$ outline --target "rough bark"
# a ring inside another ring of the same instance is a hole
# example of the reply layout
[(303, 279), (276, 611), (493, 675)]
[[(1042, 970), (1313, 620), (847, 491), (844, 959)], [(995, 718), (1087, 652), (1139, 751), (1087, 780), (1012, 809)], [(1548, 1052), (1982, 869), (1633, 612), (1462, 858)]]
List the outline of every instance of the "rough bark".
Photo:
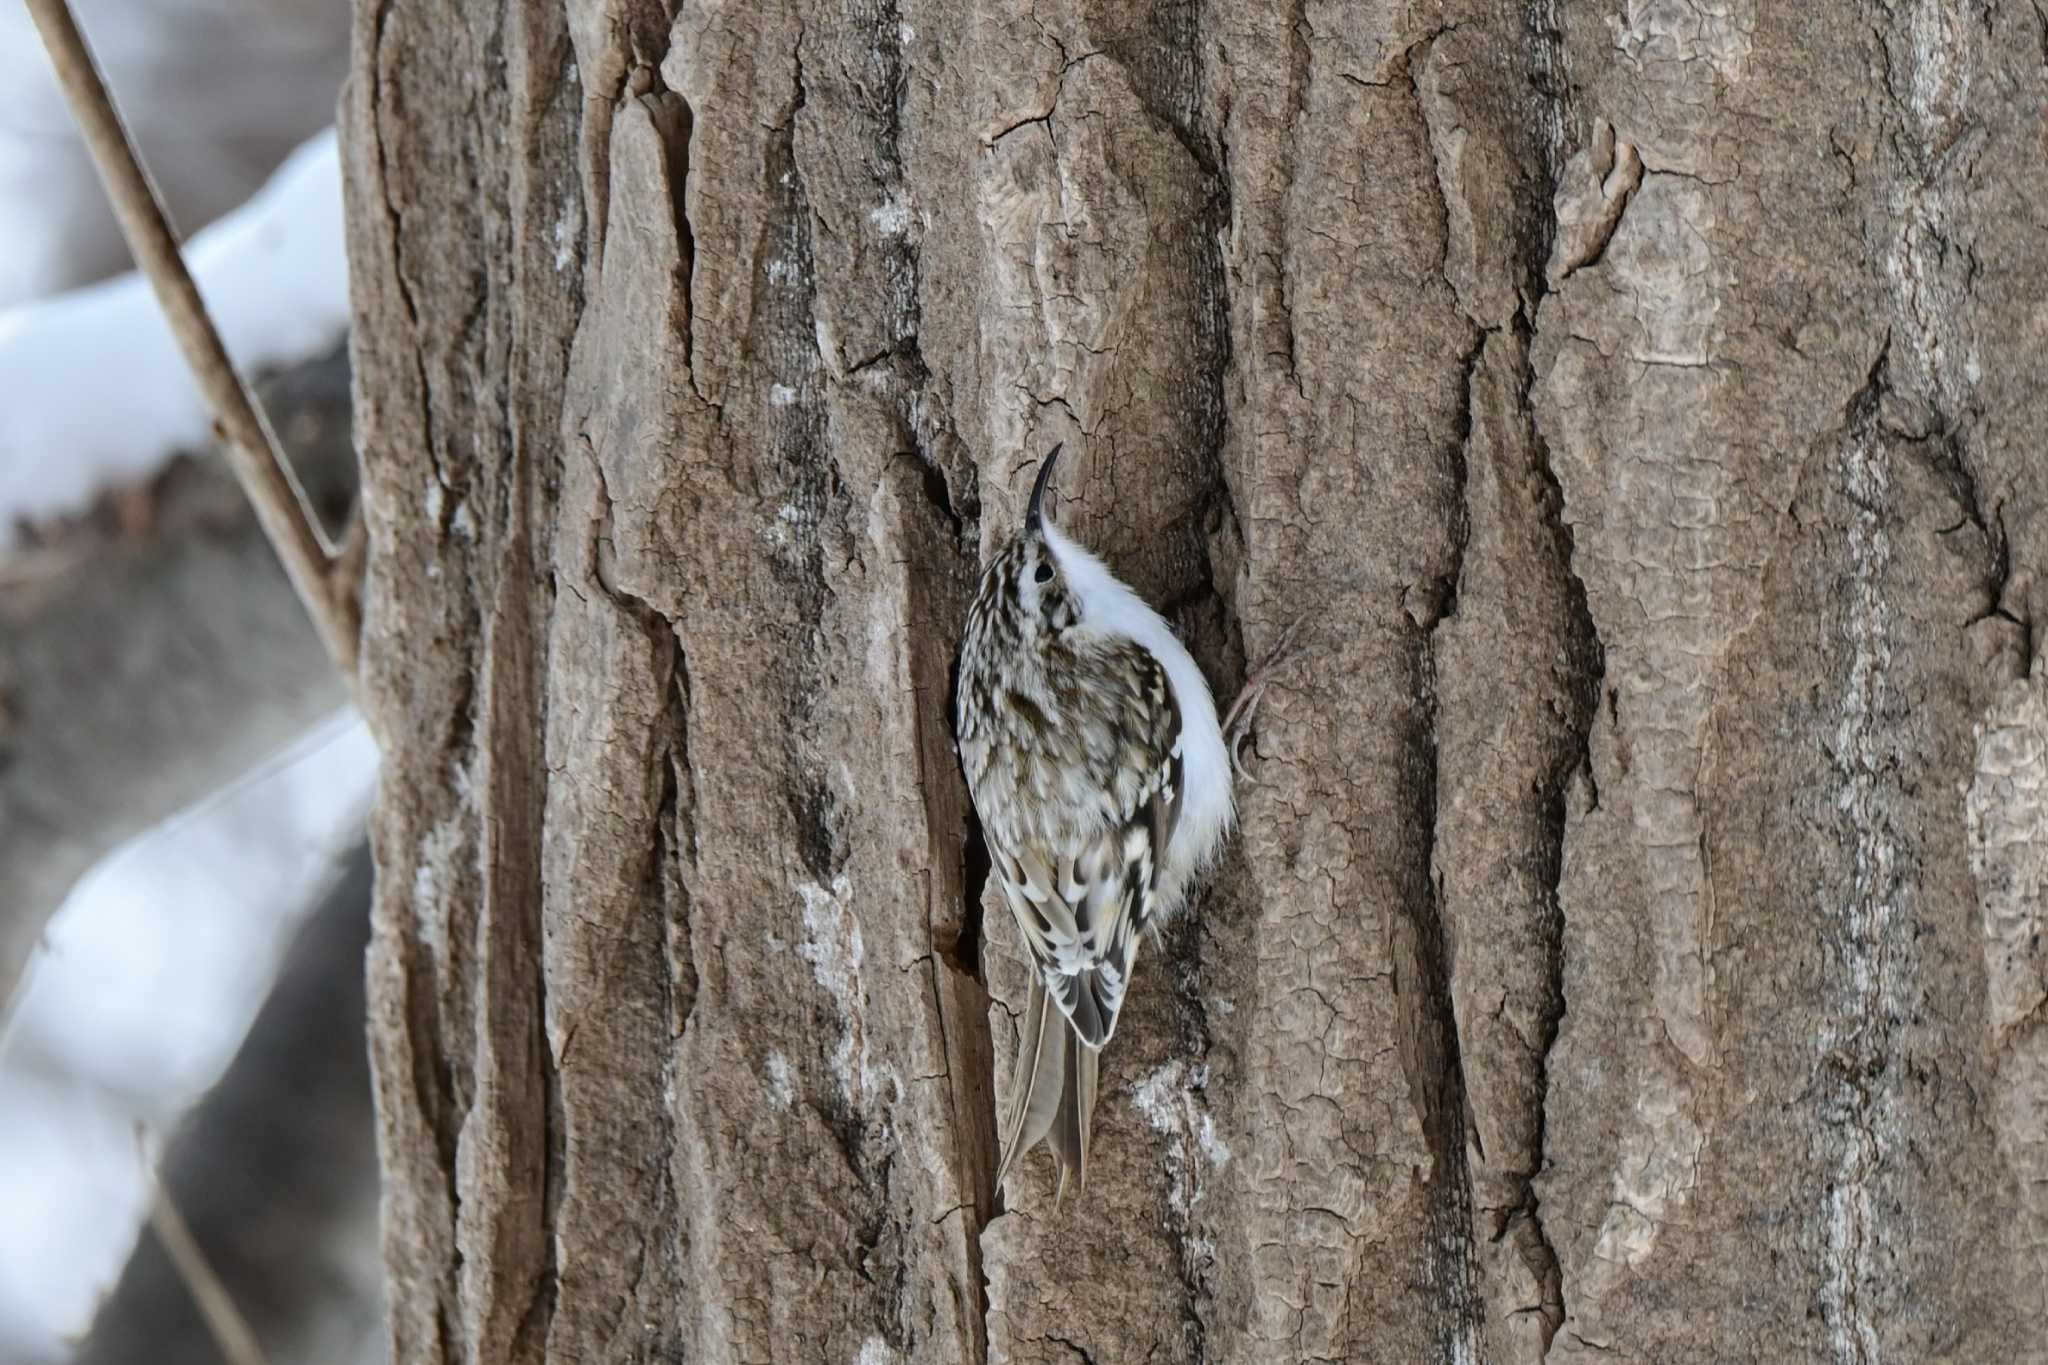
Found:
[[(2042, 153), (2047, 21), (2030, 5), (1173, 4), (534, 4), (495, 13), (446, 4), (362, 8), (347, 113), (360, 433), (372, 533), (366, 703), (387, 752), (371, 994), (396, 1355), (406, 1360), (1837, 1360), (2026, 1358), (2048, 1280), (2048, 963), (2039, 940), (2048, 708), (2036, 661), (2048, 225), (2029, 185)], [(1030, 466), (1056, 440), (1076, 455), (1062, 515), (1182, 627), (1221, 695), (1299, 617), (1309, 653), (1266, 702), (1238, 841), (1198, 908), (1150, 958), (1106, 1066), (1092, 1187), (1060, 1216), (1042, 1162), (995, 1194), (990, 1127), (1022, 992), (1013, 929), (989, 895), (948, 736), (949, 660), (980, 555), (1016, 523)]]

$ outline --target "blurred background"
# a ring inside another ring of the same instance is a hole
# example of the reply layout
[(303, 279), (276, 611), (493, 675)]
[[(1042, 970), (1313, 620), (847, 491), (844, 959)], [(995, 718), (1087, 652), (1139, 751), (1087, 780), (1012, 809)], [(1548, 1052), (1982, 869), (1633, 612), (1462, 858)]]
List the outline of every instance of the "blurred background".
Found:
[[(362, 1020), (369, 867), (362, 826), (375, 783), (375, 751), (235, 485), (209, 444), (210, 424), (145, 284), (137, 279), (25, 9), (0, 5), (0, 1362), (220, 1361), (230, 1348), (194, 1305), (194, 1275), (212, 1274), (270, 1363), (380, 1361), (376, 1171)], [(340, 194), (332, 131), (351, 22), (348, 0), (73, 0), (219, 324), (330, 529), (340, 529), (354, 500)], [(207, 1270), (166, 1253), (183, 1225)]]

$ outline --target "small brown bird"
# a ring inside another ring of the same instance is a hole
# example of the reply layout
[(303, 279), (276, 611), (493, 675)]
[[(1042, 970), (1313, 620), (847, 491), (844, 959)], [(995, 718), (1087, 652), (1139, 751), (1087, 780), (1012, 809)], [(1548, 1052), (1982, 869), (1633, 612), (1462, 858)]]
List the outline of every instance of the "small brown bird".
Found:
[(1033, 971), (997, 1184), (1020, 1153), (1048, 1137), (1061, 1170), (1061, 1196), (1071, 1175), (1085, 1185), (1100, 1050), (1113, 1036), (1134, 968), (1141, 933), (1175, 912), (1222, 844), (1234, 820), (1233, 760), (1203, 675), (1163, 618), (1044, 516), (1044, 498), (1060, 450), (1055, 446), (1038, 473), (1022, 529), (998, 551), (983, 573), (961, 646), (955, 737), (997, 878), (1029, 949)]

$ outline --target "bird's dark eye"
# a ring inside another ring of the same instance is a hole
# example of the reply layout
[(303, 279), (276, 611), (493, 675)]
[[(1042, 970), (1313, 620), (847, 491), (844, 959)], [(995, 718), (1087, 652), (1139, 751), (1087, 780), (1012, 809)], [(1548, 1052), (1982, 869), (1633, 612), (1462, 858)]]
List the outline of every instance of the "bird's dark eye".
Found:
[(1034, 581), (1040, 584), (1048, 583), (1052, 578), (1055, 571), (1049, 563), (1040, 563), (1034, 574)]

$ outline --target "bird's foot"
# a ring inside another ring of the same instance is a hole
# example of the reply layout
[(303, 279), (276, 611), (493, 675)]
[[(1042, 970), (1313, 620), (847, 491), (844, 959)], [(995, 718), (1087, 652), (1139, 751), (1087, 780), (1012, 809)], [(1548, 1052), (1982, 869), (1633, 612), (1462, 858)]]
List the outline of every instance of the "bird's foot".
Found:
[(1223, 720), (1223, 731), (1233, 770), (1241, 777), (1251, 781), (1241, 762), (1241, 749), (1250, 737), (1250, 729), (1263, 694), (1280, 670), (1296, 653), (1301, 620), (1297, 618), (1283, 632), (1277, 644), (1249, 674)]

